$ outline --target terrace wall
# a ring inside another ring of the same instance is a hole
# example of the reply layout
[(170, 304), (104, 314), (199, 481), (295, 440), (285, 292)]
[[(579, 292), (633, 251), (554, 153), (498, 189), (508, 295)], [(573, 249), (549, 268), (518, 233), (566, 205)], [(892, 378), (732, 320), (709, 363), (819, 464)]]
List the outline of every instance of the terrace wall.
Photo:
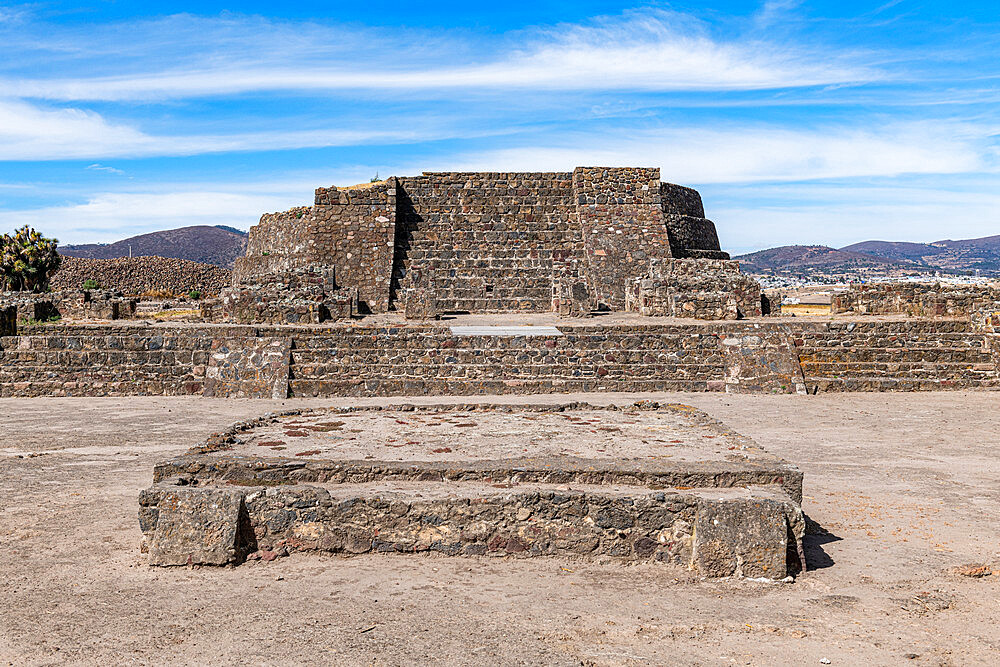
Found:
[(848, 291), (832, 295), (831, 312), (836, 313), (852, 312), (860, 314), (881, 315), (903, 314), (916, 317), (970, 317), (977, 311), (989, 308), (1000, 309), (1000, 289), (986, 286), (966, 285), (954, 285), (902, 282), (853, 285)]
[[(562, 326), (563, 336), (456, 336), (445, 326), (399, 326), (261, 327), (239, 326), (170, 327), (37, 325), (20, 328), (19, 335), (0, 337), (0, 396), (61, 396), (202, 394), (212, 353), (223, 340), (227, 349), (256, 349), (262, 339), (288, 342), (288, 390), (291, 396), (342, 396), (627, 391), (757, 391), (761, 392), (808, 391), (874, 391), (997, 388), (1000, 384), (1000, 353), (993, 334), (974, 330), (970, 322), (915, 320), (884, 322), (729, 322), (698, 325)], [(245, 379), (238, 371), (226, 380), (238, 384)], [(253, 368), (241, 361), (253, 381)]]

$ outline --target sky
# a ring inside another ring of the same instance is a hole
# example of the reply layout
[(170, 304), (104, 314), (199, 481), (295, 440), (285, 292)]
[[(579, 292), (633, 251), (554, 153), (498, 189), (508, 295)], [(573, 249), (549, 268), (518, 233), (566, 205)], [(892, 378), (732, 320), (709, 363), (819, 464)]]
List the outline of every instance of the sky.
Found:
[(725, 249), (738, 253), (787, 244), (843, 245), (870, 239), (925, 242), (1000, 234), (1000, 14), (995, 0), (769, 1), (693, 3), (621, 3), (601, 1), (309, 3), (142, 2), (105, 1), (5, 4), (0, 0), (0, 233), (28, 224), (64, 243), (108, 242), (141, 233), (196, 224), (227, 225), (247, 230), (264, 213), (312, 203), (313, 188), (430, 171), (567, 171), (576, 166), (660, 166), (662, 179), (699, 189)]

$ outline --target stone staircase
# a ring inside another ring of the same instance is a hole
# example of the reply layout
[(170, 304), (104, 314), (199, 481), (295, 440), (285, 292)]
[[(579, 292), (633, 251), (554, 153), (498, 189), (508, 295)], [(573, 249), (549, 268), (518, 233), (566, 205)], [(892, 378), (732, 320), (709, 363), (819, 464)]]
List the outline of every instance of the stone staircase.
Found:
[(455, 336), (444, 326), (387, 330), (356, 330), (328, 336), (294, 337), (289, 382), (291, 396), (462, 394), (575, 392), (580, 391), (703, 391), (722, 388), (723, 361), (718, 339), (710, 333), (694, 333), (675, 327), (637, 328), (625, 335), (610, 337), (607, 330), (596, 327), (563, 327), (564, 336)]
[(404, 207), (400, 215), (403, 237), (397, 250), (396, 281), (401, 287), (428, 286), (434, 291), (438, 310), (444, 312), (542, 312), (551, 310), (553, 262), (571, 245), (581, 243), (579, 230), (569, 222), (565, 205), (567, 193), (553, 188), (536, 187), (507, 190), (487, 181), (471, 188), (458, 181), (447, 186), (423, 187), (415, 181), (406, 185), (411, 207)]
[(973, 330), (970, 322), (933, 320), (847, 323), (832, 323), (819, 330), (808, 329), (795, 333), (795, 343), (806, 384), (810, 391), (909, 391), (955, 389), (984, 389), (1000, 387), (1000, 376), (996, 362), (985, 345), (985, 336)]

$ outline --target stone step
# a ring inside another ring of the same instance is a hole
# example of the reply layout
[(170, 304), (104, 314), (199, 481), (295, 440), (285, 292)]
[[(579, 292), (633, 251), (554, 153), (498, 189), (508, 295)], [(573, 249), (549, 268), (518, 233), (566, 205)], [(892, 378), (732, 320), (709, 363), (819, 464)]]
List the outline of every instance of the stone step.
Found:
[(191, 367), (182, 365), (170, 366), (142, 366), (127, 368), (118, 368), (96, 369), (92, 367), (69, 367), (54, 365), (38, 366), (0, 367), (0, 382), (18, 382), (55, 379), (92, 382), (117, 381), (144, 381), (175, 382), (181, 379), (192, 377)]
[(41, 396), (68, 397), (127, 396), (146, 395), (150, 396), (201, 395), (203, 388), (202, 382), (193, 380), (183, 382), (148, 380), (129, 380), (123, 381), (119, 378), (111, 378), (102, 382), (81, 382), (70, 380), (37, 380), (14, 382), (0, 381), (0, 397), (32, 397)]
[(431, 249), (411, 246), (406, 256), (412, 261), (424, 259), (446, 259), (456, 261), (472, 260), (479, 261), (515, 261), (535, 259), (552, 261), (553, 252), (565, 250), (559, 246), (549, 247), (526, 248), (518, 246), (502, 246), (485, 252), (482, 247), (458, 248), (436, 245)]
[(487, 313), (522, 312), (547, 312), (551, 310), (551, 301), (533, 300), (510, 301), (506, 300), (452, 299), (439, 299), (436, 303), (436, 308), (439, 312), (448, 313), (470, 313), (474, 312)]
[(552, 287), (552, 278), (549, 272), (533, 275), (528, 271), (519, 272), (514, 276), (506, 278), (488, 271), (439, 270), (429, 273), (430, 285), (436, 293), (450, 293), (456, 296), (461, 296), (461, 292), (466, 291), (472, 294), (477, 294), (488, 287), (494, 292), (501, 291), (509, 294), (514, 297), (547, 294), (551, 297)]
[(990, 354), (978, 349), (956, 349), (940, 348), (931, 350), (875, 350), (857, 349), (850, 352), (824, 352), (813, 354), (799, 354), (798, 356), (802, 363), (879, 363), (883, 364), (900, 363), (918, 364), (949, 363), (965, 363), (969, 364), (988, 363), (992, 358)]
[(896, 349), (907, 348), (930, 349), (944, 347), (964, 348), (969, 347), (981, 347), (984, 339), (968, 333), (957, 332), (929, 337), (925, 336), (899, 337), (895, 340), (885, 338), (863, 341), (843, 341), (832, 338), (828, 340), (810, 341), (797, 346), (800, 350), (830, 350), (864, 348), (871, 349)]
[[(523, 270), (528, 273), (542, 275), (551, 275), (553, 268), (553, 261), (542, 258), (524, 258), (520, 260), (458, 260), (443, 258), (433, 258), (426, 260), (415, 260), (410, 264), (411, 270), (435, 271), (444, 275), (454, 275), (459, 272), (467, 274), (480, 274), (484, 272), (496, 272), (504, 270)], [(496, 282), (506, 282), (517, 277), (516, 275), (497, 275)]]
[(291, 351), (293, 364), (322, 363), (355, 363), (364, 358), (370, 363), (382, 360), (386, 363), (405, 363), (422, 364), (433, 363), (436, 356), (443, 360), (448, 357), (472, 364), (481, 364), (493, 358), (519, 362), (532, 358), (549, 358), (558, 363), (566, 363), (567, 359), (579, 364), (589, 357), (580, 355), (584, 352), (591, 358), (604, 363), (637, 364), (679, 364), (704, 359), (721, 360), (723, 352), (716, 347), (700, 348), (683, 348), (679, 346), (666, 346), (662, 348), (605, 350), (599, 349), (580, 349), (573, 346), (560, 346), (557, 338), (555, 346), (525, 348), (523, 344), (515, 345), (512, 341), (529, 341), (528, 337), (498, 338), (495, 345), (486, 345), (467, 342), (444, 348), (437, 346), (414, 349), (399, 349), (391, 347), (348, 347), (295, 349)]
[(953, 378), (958, 377), (994, 377), (998, 375), (997, 368), (992, 362), (973, 364), (957, 362), (915, 363), (844, 362), (832, 363), (802, 362), (801, 366), (804, 374), (822, 377), (853, 376), (862, 376), (929, 377)]
[[(625, 365), (602, 365), (598, 367), (591, 365), (571, 366), (567, 364), (533, 365), (519, 365), (517, 369), (487, 368), (471, 364), (417, 365), (372, 364), (366, 366), (366, 378), (433, 380), (457, 379), (472, 380), (519, 380), (554, 379), (575, 380), (589, 378), (624, 379), (642, 381), (653, 378), (695, 381), (709, 380), (723, 377), (723, 366), (708, 364), (675, 364), (645, 367), (641, 372), (630, 372)], [(356, 377), (357, 364), (337, 365), (291, 366), (290, 379), (315, 379), (320, 380)]]
[(551, 290), (531, 290), (526, 294), (519, 295), (512, 294), (513, 290), (505, 290), (498, 293), (496, 289), (489, 293), (484, 289), (446, 289), (441, 291), (435, 290), (435, 304), (437, 309), (441, 311), (456, 310), (469, 310), (473, 308), (477, 310), (508, 310), (539, 309), (543, 312), (551, 311)]
[(973, 389), (1000, 389), (1000, 379), (971, 380), (966, 378), (958, 379), (923, 379), (868, 377), (859, 376), (849, 377), (818, 377), (806, 376), (805, 380), (809, 392), (849, 392), (930, 391)]
[[(737, 576), (780, 580), (798, 570), (796, 539), (802, 539), (804, 521), (800, 509), (777, 489), (765, 487), (726, 489), (709, 488), (646, 490), (625, 486), (521, 484), (509, 489), (483, 483), (394, 482), (366, 484), (306, 484), (243, 490), (226, 487), (186, 487), (155, 485), (140, 496), (140, 521), (153, 565), (187, 565), (195, 552), (215, 554), (216, 564), (240, 561), (251, 550), (287, 547), (299, 551), (324, 551), (349, 555), (374, 552), (408, 554), (433, 551), (448, 555), (612, 557), (622, 561), (652, 561), (677, 565), (709, 577)], [(190, 523), (214, 525), (213, 531), (183, 528), (185, 515)]]
[[(655, 364), (660, 363), (679, 364), (694, 360), (709, 358), (721, 361), (723, 352), (716, 347), (688, 348), (666, 345), (660, 348), (641, 348), (605, 350), (601, 349), (584, 349), (562, 342), (560, 338), (548, 339), (556, 343), (551, 347), (545, 345), (529, 348), (512, 344), (517, 338), (497, 338), (497, 345), (484, 346), (478, 336), (465, 341), (460, 338), (450, 340), (456, 341), (453, 345), (443, 348), (437, 345), (415, 349), (402, 349), (390, 347), (351, 346), (323, 348), (294, 348), (291, 352), (292, 364), (352, 362), (367, 356), (371, 362), (381, 357), (388, 363), (407, 363), (422, 364), (433, 363), (436, 356), (442, 360), (450, 357), (467, 363), (480, 364), (492, 357), (504, 357), (516, 361), (540, 355), (555, 360), (571, 360), (578, 363), (587, 357), (580, 357), (582, 351), (603, 363), (638, 364)], [(520, 341), (527, 341), (535, 337), (521, 337)], [(641, 368), (635, 368), (635, 372), (641, 372)]]
[(641, 380), (627, 377), (623, 378), (553, 378), (502, 380), (464, 379), (389, 378), (385, 379), (352, 377), (338, 380), (300, 379), (289, 380), (290, 397), (314, 397), (369, 396), (374, 392), (387, 396), (532, 394), (545, 393), (580, 393), (606, 391), (611, 392), (700, 392), (721, 390), (721, 370), (715, 375), (717, 382), (707, 376), (689, 380), (668, 378), (651, 380)]
[(2, 352), (3, 365), (43, 365), (50, 364), (87, 367), (98, 366), (160, 365), (164, 362), (173, 363), (191, 363), (202, 364), (207, 363), (209, 352), (173, 351), (159, 352), (139, 351), (123, 352), (119, 350), (91, 350), (80, 352), (70, 352), (58, 350), (7, 350)]

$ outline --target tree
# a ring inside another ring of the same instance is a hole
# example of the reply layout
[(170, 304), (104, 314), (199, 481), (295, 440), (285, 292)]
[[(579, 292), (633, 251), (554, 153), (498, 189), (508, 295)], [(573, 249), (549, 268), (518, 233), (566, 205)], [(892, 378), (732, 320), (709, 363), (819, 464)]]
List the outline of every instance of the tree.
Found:
[(0, 287), (11, 290), (40, 292), (46, 290), (50, 278), (60, 266), (61, 258), (57, 251), (58, 240), (46, 238), (38, 232), (26, 225), (13, 233), (0, 235)]

